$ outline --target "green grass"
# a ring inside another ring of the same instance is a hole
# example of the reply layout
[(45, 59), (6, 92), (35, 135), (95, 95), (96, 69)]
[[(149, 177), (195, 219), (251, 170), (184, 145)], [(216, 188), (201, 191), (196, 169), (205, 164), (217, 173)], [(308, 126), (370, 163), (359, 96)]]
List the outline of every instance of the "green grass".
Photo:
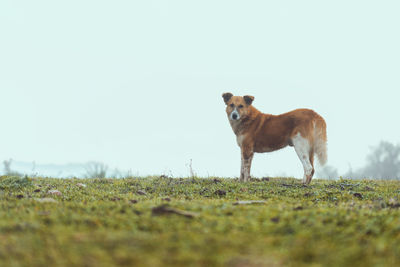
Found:
[[(122, 179), (64, 179), (0, 177), (0, 266), (208, 266), (400, 266), (400, 204), (398, 200), (400, 192), (400, 182), (392, 181), (347, 180), (335, 181), (313, 180), (311, 186), (303, 187), (298, 180), (287, 178), (273, 178), (268, 181), (254, 180), (248, 183), (241, 183), (236, 180), (215, 178), (175, 179), (154, 177)], [(152, 213), (153, 208), (165, 204), (170, 208), (191, 214)], [(264, 200), (264, 203), (241, 205), (233, 205), (237, 200)], [(63, 195), (49, 195), (48, 190), (59, 190)], [(56, 202), (39, 202), (44, 198), (54, 198)], [(83, 183), (87, 187), (79, 187), (77, 183)]]

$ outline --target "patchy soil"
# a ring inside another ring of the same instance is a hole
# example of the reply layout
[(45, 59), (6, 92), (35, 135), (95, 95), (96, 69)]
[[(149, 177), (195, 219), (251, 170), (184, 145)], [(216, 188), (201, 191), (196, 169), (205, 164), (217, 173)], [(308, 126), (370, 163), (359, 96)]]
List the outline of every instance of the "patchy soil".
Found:
[(172, 178), (164, 176), (158, 177), (115, 179), (67, 179), (0, 177), (0, 266), (311, 266), (400, 266), (400, 182), (393, 181), (343, 180), (337, 181), (314, 180), (310, 186), (302, 186), (299, 180), (288, 178), (275, 178), (253, 179), (248, 183), (241, 183), (237, 179), (211, 178)]

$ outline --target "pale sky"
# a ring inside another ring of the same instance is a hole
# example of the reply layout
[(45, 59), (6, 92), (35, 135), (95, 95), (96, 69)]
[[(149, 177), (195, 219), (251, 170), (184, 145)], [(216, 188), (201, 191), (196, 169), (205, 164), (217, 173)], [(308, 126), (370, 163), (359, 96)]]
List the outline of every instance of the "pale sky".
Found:
[[(229, 91), (237, 95), (255, 95), (254, 106), (265, 113), (279, 114), (298, 108), (312, 108), (324, 117), (328, 126), (328, 163), (344, 174), (350, 165), (354, 168), (363, 166), (370, 147), (383, 140), (398, 144), (400, 140), (399, 112), (400, 82), (400, 1), (394, 1), (187, 1), (81, 1), (31, 1), (1, 0), (0, 5), (0, 93), (1, 101), (0, 160), (34, 161), (38, 164), (101, 161), (113, 168), (128, 170), (140, 175), (156, 174), (189, 175), (187, 165), (192, 158), (194, 171), (200, 176), (238, 176), (240, 168), (239, 149), (225, 113), (225, 107), (221, 94)], [(283, 175), (302, 177), (304, 171), (292, 147), (276, 152), (255, 155), (251, 173), (257, 177)]]

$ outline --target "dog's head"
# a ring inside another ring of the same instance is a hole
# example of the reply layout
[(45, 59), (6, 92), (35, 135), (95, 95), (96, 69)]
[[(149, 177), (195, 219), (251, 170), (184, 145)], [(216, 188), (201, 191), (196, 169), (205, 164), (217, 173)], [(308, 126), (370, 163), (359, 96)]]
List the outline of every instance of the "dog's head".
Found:
[(234, 97), (232, 93), (224, 93), (222, 96), (226, 105), (226, 110), (229, 120), (234, 121), (238, 121), (248, 116), (249, 112), (249, 108), (252, 103), (254, 99), (254, 97), (252, 96), (246, 95), (242, 97), (240, 96), (235, 96)]

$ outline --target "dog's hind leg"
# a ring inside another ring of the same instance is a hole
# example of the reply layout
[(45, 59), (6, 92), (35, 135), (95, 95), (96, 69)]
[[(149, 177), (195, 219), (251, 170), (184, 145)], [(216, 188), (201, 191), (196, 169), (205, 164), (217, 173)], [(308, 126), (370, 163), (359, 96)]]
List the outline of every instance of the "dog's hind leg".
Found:
[(311, 181), (312, 177), (314, 173), (313, 160), (313, 151), (311, 151), (311, 148), (308, 140), (300, 135), (300, 133), (297, 134), (297, 135), (292, 138), (293, 145), (297, 154), (299, 158), (302, 163), (304, 169), (303, 184), (309, 184)]
[(307, 179), (306, 183), (308, 184), (310, 183), (315, 171), (314, 166), (314, 151), (311, 147), (309, 154), (309, 158), (312, 169), (311, 175), (307, 177)]

